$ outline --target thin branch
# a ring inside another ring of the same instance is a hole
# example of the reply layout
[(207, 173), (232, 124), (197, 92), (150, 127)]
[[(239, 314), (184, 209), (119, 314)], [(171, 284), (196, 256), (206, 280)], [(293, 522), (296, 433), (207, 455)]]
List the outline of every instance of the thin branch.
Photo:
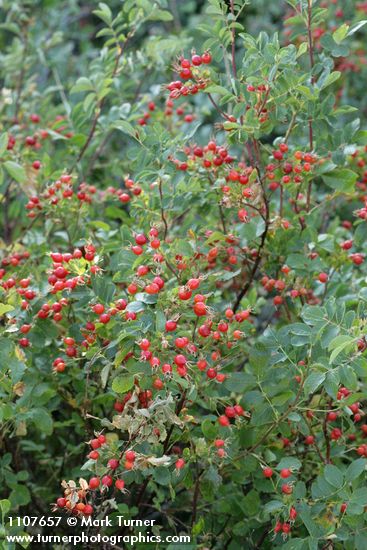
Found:
[(164, 225), (164, 240), (166, 240), (168, 232), (168, 225), (165, 213), (163, 202), (163, 196), (162, 181), (163, 180), (159, 179), (159, 186), (160, 204), (161, 218)]
[[(235, 79), (237, 76), (237, 71), (235, 55), (235, 46), (236, 38), (235, 33), (235, 29), (232, 25), (231, 33), (232, 32), (231, 48), (232, 58), (232, 65), (233, 75)], [(234, 11), (234, 0), (230, 0), (230, 7), (231, 13), (234, 17), (235, 16)]]
[[(325, 411), (325, 414), (323, 422), (323, 431), (326, 449), (326, 461), (324, 461), (328, 464), (331, 462), (330, 459), (331, 450), (330, 441), (329, 435), (327, 429), (327, 414)], [(332, 403), (329, 403), (329, 407), (331, 407)]]
[[(226, 235), (227, 232), (225, 218), (223, 208), (219, 201), (218, 204), (219, 214), (221, 219), (223, 231)], [(214, 186), (214, 183), (209, 174), (208, 173), (208, 178), (211, 186)], [(219, 200), (220, 196), (218, 190), (216, 190), (216, 193)]]
[(261, 236), (261, 240), (257, 251), (257, 255), (253, 266), (248, 279), (246, 283), (238, 295), (234, 305), (233, 310), (235, 313), (238, 309), (242, 299), (246, 294), (250, 288), (256, 275), (258, 268), (262, 258), (262, 251), (264, 247), (269, 228), (270, 222), (270, 214), (268, 201), (266, 197), (265, 190), (262, 180), (260, 176), (259, 169), (257, 168), (259, 178), (262, 188), (265, 207), (265, 227), (263, 232)]
[[(93, 139), (100, 116), (107, 97), (105, 96), (97, 102), (94, 118), (85, 143), (80, 152), (71, 169), (72, 172), (83, 157)], [(118, 69), (120, 60), (126, 48), (126, 46), (134, 31), (131, 31), (128, 35), (125, 41), (122, 46), (118, 45), (117, 48), (117, 53), (114, 66), (111, 77), (112, 79), (116, 76)]]
[(28, 33), (26, 29), (24, 37), (22, 57), (21, 62), (21, 69), (19, 75), (16, 92), (15, 111), (15, 118), (17, 119), (20, 107), (22, 91), (25, 74), (25, 65), (27, 53), (28, 45)]
[(230, 121), (230, 119), (229, 115), (228, 115), (222, 111), (222, 110), (215, 101), (210, 93), (207, 93), (208, 97), (211, 102), (220, 115), (226, 119), (226, 120)]
[(292, 115), (291, 120), (285, 135), (284, 141), (287, 143), (289, 139), (291, 133), (294, 128), (296, 120), (296, 116), (297, 116), (295, 112), (293, 112)]
[(311, 425), (311, 422), (309, 422), (308, 423), (306, 414), (304, 414), (304, 416), (308, 425), (309, 430), (311, 435), (314, 437), (314, 441), (313, 445), (321, 461), (321, 462), (326, 464), (328, 462), (326, 458), (324, 458), (319, 447), (317, 443), (315, 434)]
[(194, 492), (192, 506), (192, 511), (191, 526), (193, 527), (196, 521), (198, 500), (200, 492), (200, 479), (202, 474), (203, 473), (198, 471), (198, 465), (196, 461), (196, 478)]
[[(313, 42), (312, 33), (312, 0), (308, 0), (307, 15), (307, 23), (308, 45), (309, 55), (311, 75), (311, 83), (313, 86), (315, 82), (315, 78), (313, 74), (314, 60)], [(313, 149), (313, 126), (312, 117), (310, 117), (308, 122), (309, 130), (309, 145), (311, 152)], [(312, 182), (312, 178), (308, 185), (307, 194), (306, 207), (307, 213), (310, 209), (311, 198)]]

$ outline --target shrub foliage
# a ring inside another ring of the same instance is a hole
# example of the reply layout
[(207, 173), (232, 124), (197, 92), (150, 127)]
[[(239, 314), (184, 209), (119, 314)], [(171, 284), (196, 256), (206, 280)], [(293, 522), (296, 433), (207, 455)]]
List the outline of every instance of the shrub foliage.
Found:
[(367, 285), (364, 245), (367, 234), (366, 110), (365, 3), (303, 0), (283, 2), (207, 0), (203, 3), (136, 0), (102, 3), (4, 0), (1, 7), (0, 198), (2, 211), (0, 253), (0, 331), (1, 509), (3, 513), (1, 535), (23, 531), (9, 523), (8, 516), (64, 514), (157, 518), (156, 534), (191, 533), (192, 547), (220, 549), (259, 548), (364, 550), (367, 546), (365, 511), (367, 505), (366, 340)]

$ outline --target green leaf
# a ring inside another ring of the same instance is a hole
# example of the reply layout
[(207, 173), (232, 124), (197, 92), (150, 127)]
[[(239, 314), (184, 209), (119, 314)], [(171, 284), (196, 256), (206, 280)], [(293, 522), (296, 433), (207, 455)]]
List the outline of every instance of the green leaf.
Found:
[(108, 377), (110, 372), (110, 364), (108, 364), (104, 366), (101, 372), (101, 380), (102, 388), (105, 388), (107, 384)]
[(283, 457), (277, 466), (277, 470), (286, 469), (297, 470), (297, 471), (301, 468), (302, 464), (300, 460), (296, 458), (290, 457)]
[(346, 471), (345, 476), (347, 482), (350, 482), (354, 480), (360, 476), (366, 469), (367, 464), (367, 460), (364, 458), (360, 458), (358, 459), (353, 461), (349, 466)]
[(0, 303), (0, 316), (2, 316), (7, 313), (15, 309), (14, 308), (14, 307), (8, 304), (6, 304)]
[(327, 373), (325, 381), (324, 387), (329, 396), (330, 396), (334, 399), (336, 399), (338, 389), (340, 380), (340, 378), (338, 373), (335, 368), (335, 370), (331, 370)]
[(348, 35), (349, 25), (345, 23), (343, 25), (333, 32), (332, 36), (334, 40), (337, 44), (340, 44)]
[(27, 179), (26, 173), (23, 167), (17, 163), (13, 161), (5, 161), (4, 166), (10, 176), (19, 183), (26, 183)]
[(153, 472), (153, 478), (159, 485), (163, 485), (166, 486), (170, 484), (171, 480), (171, 475), (170, 471), (167, 467), (163, 467), (161, 466), (156, 468), (155, 468)]
[(11, 503), (10, 501), (6, 499), (2, 499), (1, 501), (0, 499), (0, 507), (1, 513), (3, 517), (8, 513), (11, 508)]
[(332, 363), (340, 353), (354, 345), (356, 339), (347, 335), (342, 335), (338, 336), (331, 341), (328, 348), (332, 352), (330, 356), (330, 362)]
[(322, 90), (329, 86), (335, 82), (340, 78), (341, 74), (342, 73), (338, 71), (334, 71), (328, 75), (322, 84), (320, 88)]
[(297, 58), (301, 56), (307, 52), (308, 48), (308, 44), (307, 42), (303, 42), (299, 47), (297, 53)]
[(196, 536), (203, 532), (205, 524), (205, 521), (203, 516), (201, 516), (199, 520), (193, 525), (192, 530), (193, 535)]
[(252, 375), (246, 373), (240, 372), (232, 372), (225, 381), (224, 385), (228, 390), (238, 392), (242, 392), (249, 388), (249, 386), (253, 386), (253, 379)]
[(13, 507), (25, 506), (29, 503), (31, 499), (31, 495), (27, 487), (23, 485), (16, 485), (11, 492), (9, 498)]
[(325, 373), (317, 372), (312, 372), (306, 379), (304, 385), (304, 391), (306, 395), (313, 393), (318, 389), (320, 385), (324, 382), (326, 375)]
[(367, 24), (367, 20), (364, 20), (360, 21), (354, 25), (351, 26), (349, 32), (348, 30), (347, 36), (350, 36), (359, 30), (365, 25)]
[(279, 511), (284, 507), (284, 503), (281, 501), (276, 500), (272, 500), (268, 502), (267, 502), (264, 507), (264, 511), (267, 513), (271, 513), (272, 514)]
[(328, 483), (330, 483), (333, 487), (338, 488), (342, 487), (344, 478), (342, 473), (336, 466), (331, 464), (327, 464), (324, 469), (324, 477)]
[(207, 418), (205, 419), (204, 419), (201, 425), (201, 429), (203, 433), (204, 436), (208, 439), (213, 439), (217, 436), (218, 429), (217, 425)]
[(173, 16), (170, 12), (166, 10), (158, 9), (155, 6), (151, 13), (147, 18), (147, 20), (160, 21), (169, 21), (173, 20)]
[(318, 326), (322, 324), (327, 324), (325, 319), (326, 313), (323, 307), (317, 306), (308, 306), (308, 305), (303, 308), (302, 313), (302, 317), (304, 321), (312, 326)]
[(159, 309), (157, 309), (155, 313), (156, 319), (156, 331), (159, 332), (164, 332), (165, 330), (166, 317), (164, 311)]
[(111, 10), (107, 4), (103, 3), (99, 3), (98, 5), (100, 9), (98, 10), (94, 10), (93, 13), (99, 17), (101, 19), (109, 26), (111, 26), (112, 22), (112, 14)]
[(112, 383), (112, 390), (116, 392), (116, 393), (123, 394), (130, 390), (132, 387), (134, 383), (134, 376), (127, 374), (125, 375), (120, 375), (115, 378)]
[(76, 93), (87, 91), (93, 91), (94, 87), (92, 83), (88, 78), (84, 77), (80, 77), (76, 82), (74, 86), (71, 88), (70, 92), (71, 94)]
[(348, 193), (353, 193), (354, 189), (358, 176), (356, 173), (351, 170), (344, 168), (336, 169), (322, 175), (322, 177), (326, 185), (337, 191)]
[(112, 127), (117, 129), (126, 134), (134, 138), (136, 138), (137, 131), (129, 122), (122, 120), (116, 120), (112, 126)]
[(365, 506), (367, 505), (367, 488), (363, 487), (356, 489), (353, 493), (350, 500), (351, 503), (354, 503), (364, 507)]
[(42, 408), (36, 408), (32, 410), (31, 418), (33, 422), (38, 430), (42, 433), (46, 435), (51, 435), (53, 431), (53, 420), (51, 415), (46, 409)]
[(2, 156), (5, 152), (7, 150), (8, 140), (8, 135), (7, 133), (3, 133), (0, 138), (0, 156)]

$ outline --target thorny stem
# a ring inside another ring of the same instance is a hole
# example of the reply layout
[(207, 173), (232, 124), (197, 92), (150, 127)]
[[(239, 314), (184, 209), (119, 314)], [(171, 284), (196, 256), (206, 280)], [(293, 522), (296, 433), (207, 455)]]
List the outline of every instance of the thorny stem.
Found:
[(295, 125), (296, 119), (296, 114), (294, 111), (292, 114), (291, 120), (290, 122), (284, 138), (285, 143), (287, 143), (291, 133)]
[(295, 409), (301, 397), (303, 390), (304, 382), (306, 378), (306, 372), (305, 375), (302, 380), (302, 381), (299, 385), (298, 391), (292, 404), (290, 404), (285, 412), (276, 420), (256, 443), (246, 451), (246, 455), (252, 453), (261, 445), (280, 423), (287, 418), (291, 411)]
[[(323, 431), (326, 449), (326, 460), (325, 462), (329, 464), (331, 462), (330, 459), (330, 455), (331, 451), (329, 433), (328, 435), (327, 426), (327, 414), (325, 411), (325, 414), (323, 422)], [(331, 403), (329, 403), (329, 408), (331, 407)]]
[(258, 248), (257, 253), (256, 259), (253, 266), (248, 279), (246, 283), (238, 295), (232, 311), (236, 312), (240, 305), (242, 299), (246, 294), (251, 286), (253, 281), (255, 277), (260, 263), (262, 258), (262, 251), (264, 247), (269, 228), (270, 222), (270, 214), (269, 205), (268, 201), (266, 197), (264, 185), (261, 178), (258, 167), (257, 170), (260, 183), (262, 188), (263, 194), (263, 198), (265, 206), (265, 227), (263, 232), (261, 236), (261, 240)]
[(311, 422), (307, 422), (307, 417), (304, 415), (306, 419), (310, 433), (315, 439), (313, 445), (321, 461), (321, 462), (326, 464), (328, 462), (327, 459), (324, 458), (318, 445), (316, 439), (314, 432), (311, 425)]
[(263, 101), (259, 107), (257, 111), (258, 116), (260, 116), (262, 111), (265, 107), (270, 93), (270, 85), (268, 85), (267, 88)]
[(26, 29), (24, 39), (22, 57), (21, 64), (21, 68), (17, 85), (16, 95), (15, 108), (15, 118), (17, 118), (19, 111), (21, 102), (21, 98), (23, 85), (25, 73), (26, 68), (25, 67), (28, 45), (28, 33)]
[(212, 104), (221, 116), (230, 121), (230, 117), (225, 113), (223, 111), (218, 105), (213, 98), (213, 96), (209, 93), (208, 92), (208, 97)]
[[(83, 157), (93, 139), (100, 116), (107, 96), (105, 96), (97, 102), (95, 113), (88, 135), (87, 139), (71, 169), (72, 172)], [(117, 53), (114, 66), (111, 77), (112, 79), (116, 76), (118, 69), (120, 60), (126, 48), (126, 46), (134, 31), (131, 31), (127, 36), (125, 41), (122, 46), (118, 45), (117, 48)]]
[[(237, 75), (237, 70), (235, 56), (235, 29), (232, 25), (232, 31), (231, 29), (232, 35), (231, 47), (232, 57), (232, 65), (233, 75), (235, 79)], [(234, 17), (234, 0), (230, 0), (230, 7), (231, 13)]]
[(282, 184), (280, 187), (280, 195), (279, 212), (279, 217), (282, 218), (283, 216), (283, 200), (284, 190)]
[[(225, 218), (222, 206), (219, 201), (218, 205), (219, 213), (221, 219), (223, 231), (226, 235), (227, 232)], [(208, 177), (211, 186), (214, 186), (214, 183), (209, 174)], [(218, 192), (217, 191), (217, 196), (219, 196)]]
[[(312, 26), (312, 0), (308, 0), (307, 15), (307, 24), (308, 42), (309, 58), (310, 62), (311, 78), (311, 84), (314, 85), (315, 81), (314, 75), (312, 73), (314, 65), (314, 53), (313, 49)], [(313, 149), (313, 127), (312, 118), (310, 117), (308, 122), (309, 130), (309, 145), (311, 152)], [(311, 198), (312, 182), (312, 178), (308, 185), (307, 194), (306, 207), (307, 213), (310, 209)]]
[(168, 232), (168, 225), (165, 213), (163, 202), (163, 196), (162, 181), (163, 180), (159, 179), (159, 184), (158, 189), (159, 187), (160, 202), (161, 218), (164, 225), (164, 240), (166, 240)]
[[(91, 174), (94, 168), (96, 162), (100, 156), (108, 142), (113, 132), (113, 129), (108, 131), (95, 151), (92, 156), (88, 166), (87, 175)], [(142, 87), (148, 74), (148, 69), (146, 69), (144, 75), (136, 89), (134, 96), (131, 102), (131, 106), (135, 104), (139, 96)]]
[(196, 479), (195, 483), (193, 499), (192, 506), (192, 511), (191, 526), (195, 525), (197, 513), (197, 508), (198, 500), (200, 492), (200, 480), (202, 473), (203, 472), (199, 472), (198, 468), (198, 464), (196, 461)]
[[(139, 491), (135, 505), (139, 507), (141, 506), (141, 503), (147, 489), (149, 483), (150, 477), (146, 478)], [(163, 453), (165, 453), (169, 450), (171, 436), (173, 432), (174, 424), (172, 424), (168, 432), (165, 440), (163, 444)], [(184, 406), (186, 398), (186, 391), (183, 391), (180, 401), (177, 403), (175, 411), (176, 415), (178, 416)]]

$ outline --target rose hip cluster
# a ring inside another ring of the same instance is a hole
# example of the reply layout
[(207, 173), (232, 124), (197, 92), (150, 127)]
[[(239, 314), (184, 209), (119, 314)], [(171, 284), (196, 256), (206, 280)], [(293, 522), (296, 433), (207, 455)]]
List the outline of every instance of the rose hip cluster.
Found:
[(231, 424), (230, 420), (234, 420), (237, 418), (245, 416), (248, 416), (248, 413), (246, 413), (241, 405), (237, 404), (234, 405), (225, 407), (224, 414), (223, 414), (218, 417), (218, 422), (220, 426), (225, 427), (229, 427)]
[(214, 169), (214, 170), (224, 165), (232, 163), (235, 159), (230, 155), (227, 147), (219, 145), (213, 140), (211, 140), (204, 146), (195, 145), (186, 147), (183, 152), (186, 157), (186, 161), (180, 161), (179, 159), (171, 158), (177, 169), (182, 171), (191, 170), (197, 170), (200, 166), (207, 170)]
[(266, 166), (266, 179), (270, 181), (269, 185), (269, 189), (273, 191), (279, 188), (280, 185), (297, 184), (301, 184), (304, 180), (306, 178), (312, 175), (313, 166), (318, 162), (320, 162), (316, 155), (296, 150), (291, 157), (289, 153), (289, 146), (285, 143), (280, 143), (277, 149), (273, 151), (272, 155), (275, 162), (271, 163)]
[[(302, 283), (298, 281), (294, 282), (292, 275), (293, 273), (289, 266), (283, 265), (280, 271), (287, 277), (284, 279), (279, 278), (275, 279), (265, 275), (261, 279), (261, 284), (267, 293), (271, 293), (275, 292), (276, 294), (273, 298), (273, 302), (274, 306), (281, 306), (285, 301), (287, 295), (292, 299), (300, 298), (310, 304), (314, 305), (319, 303), (319, 298), (315, 296), (313, 290), (302, 285)], [(318, 282), (326, 283), (328, 279), (326, 273), (320, 273), (318, 276)]]
[[(172, 99), (168, 98), (165, 102), (164, 117), (169, 118), (173, 116), (173, 115), (177, 115), (177, 119), (175, 121), (175, 128), (180, 128), (180, 121), (187, 123), (193, 122), (196, 118), (195, 113), (186, 113), (187, 104), (181, 103), (178, 107), (174, 108), (174, 103)], [(150, 101), (147, 106), (148, 108), (141, 118), (138, 119), (137, 123), (141, 126), (146, 126), (151, 119), (154, 111), (158, 112), (157, 113), (157, 118), (161, 118), (161, 112), (156, 110), (156, 104), (152, 101)]]
[(29, 198), (26, 208), (29, 212), (27, 217), (31, 218), (35, 218), (38, 212), (48, 205), (55, 206), (58, 204), (70, 199), (75, 195), (80, 202), (91, 203), (93, 195), (95, 195), (97, 191), (96, 187), (85, 182), (81, 182), (76, 193), (74, 192), (73, 187), (72, 176), (68, 174), (62, 174), (60, 178), (46, 188), (46, 190), (38, 196), (36, 195)]
[(123, 204), (128, 204), (131, 200), (131, 195), (138, 196), (142, 193), (142, 188), (131, 179), (127, 177), (124, 182), (125, 189), (117, 188), (110, 186), (103, 192), (99, 192), (95, 186), (82, 181), (74, 191), (73, 180), (71, 174), (62, 174), (58, 180), (47, 186), (46, 190), (38, 195), (34, 195), (30, 197), (25, 207), (29, 211), (27, 215), (30, 218), (35, 218), (38, 212), (49, 206), (63, 205), (75, 197), (78, 203), (89, 203), (108, 199), (109, 197), (116, 198)]
[[(251, 217), (262, 214), (263, 207), (253, 209), (252, 205), (246, 202), (257, 198), (258, 194), (254, 190), (253, 185), (256, 181), (258, 175), (256, 170), (251, 166), (246, 165), (243, 161), (234, 165), (235, 158), (229, 154), (227, 147), (218, 145), (214, 140), (210, 140), (206, 146), (201, 146), (195, 145), (190, 147), (186, 147), (183, 152), (186, 156), (186, 160), (180, 160), (176, 158), (171, 158), (177, 169), (182, 171), (195, 172), (207, 180), (210, 185), (215, 184), (219, 178), (224, 179), (224, 183), (220, 183), (220, 189), (223, 194), (221, 201), (222, 206), (228, 208), (236, 206), (237, 210), (237, 219), (243, 223), (247, 223)], [(243, 206), (247, 206), (251, 209), (251, 213)]]
[(200, 55), (193, 53), (190, 59), (182, 57), (178, 61), (174, 66), (174, 70), (179, 74), (180, 80), (170, 82), (166, 87), (170, 93), (168, 98), (175, 100), (182, 96), (194, 95), (207, 86), (210, 79), (210, 72), (202, 66), (209, 65), (212, 61), (211, 53), (207, 51)]
[[(35, 152), (39, 151), (43, 145), (43, 141), (50, 137), (50, 133), (54, 132), (61, 135), (67, 139), (73, 137), (73, 132), (69, 131), (65, 122), (65, 117), (59, 115), (49, 124), (49, 128), (45, 128), (39, 127), (41, 123), (41, 117), (36, 113), (32, 113), (27, 120), (14, 119), (13, 122), (15, 126), (14, 133), (8, 133), (8, 139), (7, 150), (9, 151), (21, 149), (24, 147)], [(39, 170), (42, 166), (40, 161), (37, 159), (32, 161), (32, 166), (35, 170)]]
[(111, 186), (108, 187), (106, 195), (101, 196), (106, 196), (110, 195), (114, 197), (115, 195), (122, 204), (126, 204), (130, 202), (132, 197), (129, 193), (129, 191), (133, 196), (139, 196), (142, 192), (141, 186), (132, 179), (128, 177), (124, 180), (125, 189), (117, 189)]
[(127, 471), (133, 469), (136, 458), (136, 453), (132, 450), (127, 450), (118, 457), (115, 457), (109, 447), (107, 439), (104, 434), (100, 434), (88, 442), (92, 450), (88, 455), (90, 459), (96, 462), (102, 457), (104, 461), (107, 461), (105, 472), (101, 477), (97, 476), (91, 477), (87, 483), (84, 479), (79, 479), (80, 487), (76, 487), (75, 482), (63, 482), (64, 492), (64, 496), (57, 499), (56, 505), (53, 510), (63, 509), (72, 514), (88, 516), (93, 514), (94, 510), (92, 505), (88, 503), (87, 498), (91, 496), (94, 498), (94, 492), (98, 490), (102, 493), (106, 493), (112, 485), (119, 491), (125, 492), (125, 481), (120, 476), (121, 470)]

